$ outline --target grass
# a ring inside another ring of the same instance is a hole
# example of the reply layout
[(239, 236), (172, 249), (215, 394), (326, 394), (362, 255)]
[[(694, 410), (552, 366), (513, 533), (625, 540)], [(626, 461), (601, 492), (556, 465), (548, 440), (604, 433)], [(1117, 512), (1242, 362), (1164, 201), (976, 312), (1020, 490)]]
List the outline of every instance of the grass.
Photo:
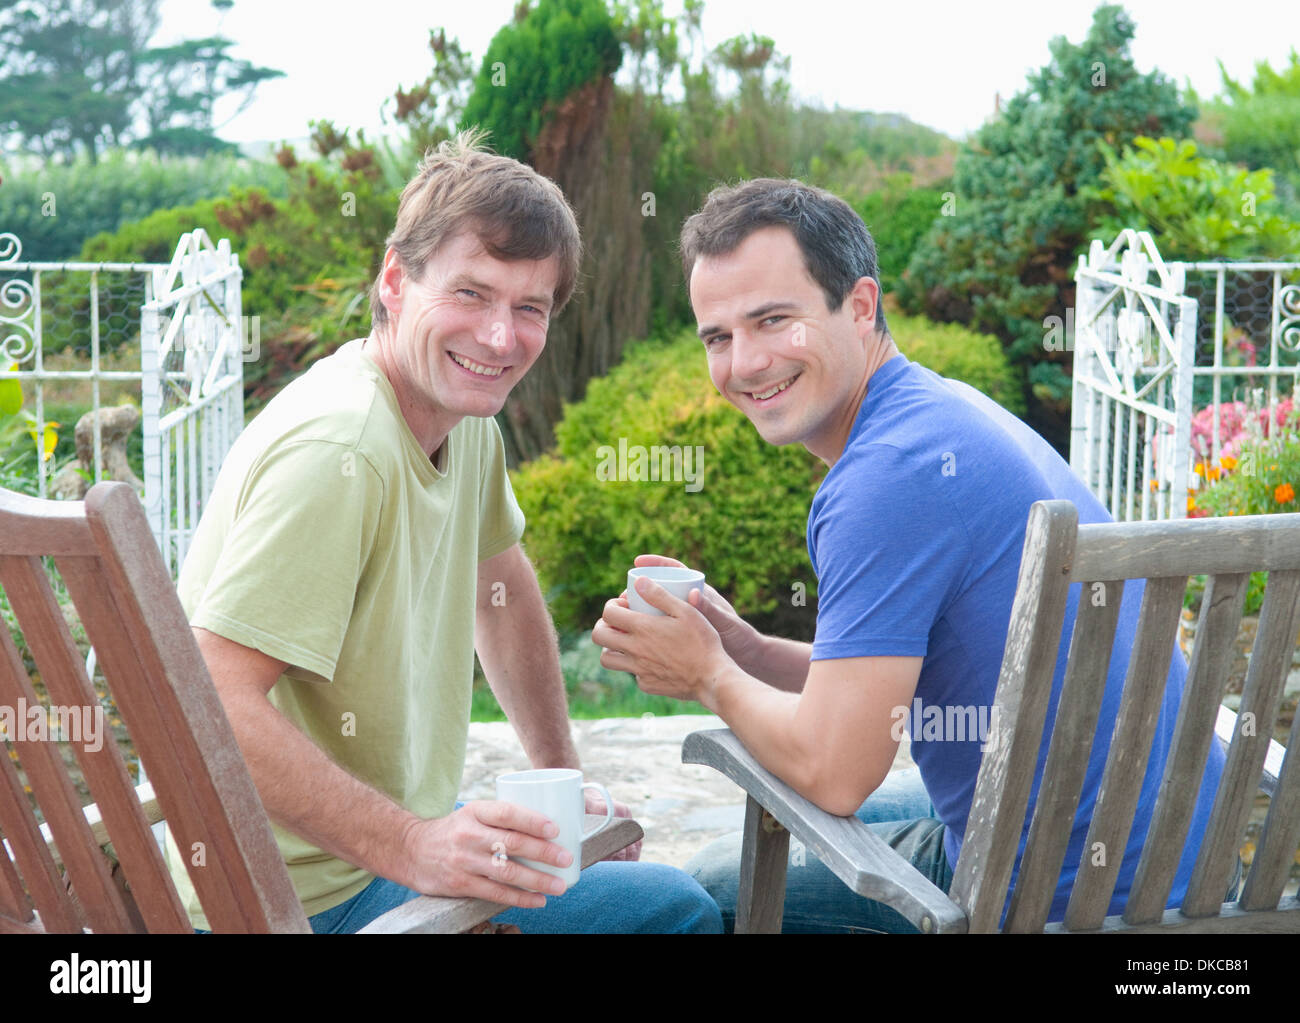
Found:
[[(570, 717), (574, 719), (593, 719), (615, 717), (667, 716), (681, 714), (708, 714), (707, 710), (695, 703), (641, 693), (631, 675), (606, 669), (599, 662), (601, 649), (592, 642), (586, 630), (561, 636), (561, 668), (568, 700)], [(477, 667), (470, 715), (473, 722), (506, 721), (505, 715)]]

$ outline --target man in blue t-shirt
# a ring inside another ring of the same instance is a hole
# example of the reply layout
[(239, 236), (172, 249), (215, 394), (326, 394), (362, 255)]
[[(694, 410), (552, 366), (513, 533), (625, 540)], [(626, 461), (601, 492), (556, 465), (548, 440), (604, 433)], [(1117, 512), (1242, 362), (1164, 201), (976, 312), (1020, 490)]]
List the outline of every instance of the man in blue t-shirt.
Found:
[[(966, 384), (941, 378), (898, 353), (881, 309), (874, 244), (862, 220), (839, 198), (796, 182), (762, 179), (716, 190), (681, 232), (684, 268), (713, 383), (772, 444), (801, 443), (830, 466), (809, 514), (807, 543), (819, 584), (816, 632), (813, 645), (759, 635), (711, 588), (688, 604), (643, 579), (638, 591), (666, 617), (636, 615), (623, 597), (611, 600), (593, 633), (606, 667), (635, 674), (642, 690), (698, 701), (721, 717), (765, 767), (831, 814), (858, 815), (945, 892), (961, 848), (993, 705), (1030, 507), (1035, 501), (1062, 497), (1076, 504), (1081, 525), (1111, 518), (1059, 456), (1024, 424)], [(813, 858), (799, 856), (789, 870), (784, 924), (787, 930), (911, 930), (893, 910), (855, 895)], [(1186, 661), (1174, 649), (1150, 759), (1110, 912), (1121, 912), (1156, 799), (1186, 675)], [(1097, 734), (1109, 737), (1116, 718), (1143, 589), (1138, 581), (1125, 587)], [(1095, 745), (1050, 919), (1061, 920), (1083, 849), (1110, 742)], [(714, 843), (690, 867), (731, 923), (734, 917), (739, 835)], [(1224, 759), (1214, 744), (1169, 904), (1182, 901)], [(1068, 630), (1060, 647), (1048, 717), (1049, 735), (1070, 647)], [(889, 774), (903, 732), (909, 734), (916, 769)], [(1036, 800), (1048, 748), (1043, 745), (1030, 798)], [(1070, 589), (1067, 631), (1080, 595), (1078, 585)], [(665, 558), (642, 555), (637, 564), (674, 563)]]

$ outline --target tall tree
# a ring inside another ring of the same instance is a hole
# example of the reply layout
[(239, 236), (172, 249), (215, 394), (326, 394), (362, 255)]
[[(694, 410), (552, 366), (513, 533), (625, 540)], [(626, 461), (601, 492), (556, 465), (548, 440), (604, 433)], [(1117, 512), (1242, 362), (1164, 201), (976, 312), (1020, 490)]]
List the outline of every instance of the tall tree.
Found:
[[(42, 157), (70, 159), (83, 152), (94, 162), (106, 147), (134, 143), (169, 152), (204, 152), (228, 147), (213, 134), (212, 107), (218, 96), (241, 92), (247, 102), (258, 83), (281, 73), (230, 56), (231, 40), (217, 37), (185, 41), (173, 46), (151, 48), (147, 45), (159, 26), (159, 0), (0, 0), (0, 135), (15, 135)], [(216, 9), (229, 9), (233, 0), (212, 0)]]
[(1172, 81), (1157, 71), (1139, 73), (1128, 50), (1136, 26), (1120, 6), (1098, 6), (1088, 36), (1077, 45), (1060, 36), (1050, 43), (1052, 62), (1028, 77), (1027, 85), (957, 156), (952, 194), (924, 240), (914, 252), (899, 291), (905, 309), (945, 321), (957, 321), (998, 336), (1026, 383), (1030, 424), (1061, 450), (1067, 442), (1070, 393), (1070, 353), (1044, 351), (1044, 318), (1064, 315), (1074, 300), (1074, 259), (1087, 240), (1087, 203), (1082, 188), (1099, 183), (1106, 161), (1098, 141), (1119, 147), (1139, 135), (1183, 137), (1195, 117), (1196, 109), (1182, 102)]

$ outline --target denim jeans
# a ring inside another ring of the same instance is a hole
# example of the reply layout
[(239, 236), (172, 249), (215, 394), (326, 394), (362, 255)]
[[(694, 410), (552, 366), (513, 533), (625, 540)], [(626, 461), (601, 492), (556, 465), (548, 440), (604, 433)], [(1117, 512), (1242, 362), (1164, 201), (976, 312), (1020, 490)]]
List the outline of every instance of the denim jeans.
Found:
[[(547, 904), (539, 909), (511, 909), (493, 918), (493, 923), (517, 925), (522, 933), (553, 934), (576, 933), (721, 933), (722, 923), (716, 904), (693, 879), (681, 870), (661, 864), (617, 861), (594, 864), (582, 872), (579, 883), (560, 896), (547, 896)], [(315, 933), (353, 933), (388, 911), (416, 897), (418, 893), (386, 879), (376, 878), (365, 890), (343, 904), (308, 918)]]
[[(787, 869), (787, 882), (782, 933), (918, 933), (916, 928), (890, 907), (855, 894), (816, 858), (806, 854), (792, 837)], [(953, 878), (944, 850), (945, 826), (938, 820), (917, 768), (893, 772), (867, 800), (855, 815), (946, 894)], [(727, 933), (734, 931), (742, 835), (738, 833), (714, 842), (694, 858), (686, 868), (718, 903)], [(1243, 870), (1239, 859), (1224, 900), (1229, 902), (1237, 899)]]
[[(546, 905), (538, 909), (510, 909), (493, 918), (493, 923), (516, 925), (523, 934), (722, 933), (722, 922), (717, 905), (696, 881), (681, 870), (663, 864), (620, 861), (599, 862), (582, 871), (579, 882), (560, 896), (547, 896)], [(383, 914), (419, 896), (417, 892), (387, 879), (377, 878), (360, 893), (342, 904), (308, 918), (314, 933), (354, 933)], [(456, 810), (465, 805), (457, 801)]]
[[(917, 929), (893, 909), (852, 892), (840, 879), (792, 838), (788, 863), (782, 933), (917, 933)], [(916, 768), (891, 773), (855, 815), (945, 893), (953, 877), (943, 848), (944, 826), (937, 816)], [(718, 904), (727, 933), (734, 930), (742, 835), (737, 833), (715, 841), (692, 860), (686, 867)]]

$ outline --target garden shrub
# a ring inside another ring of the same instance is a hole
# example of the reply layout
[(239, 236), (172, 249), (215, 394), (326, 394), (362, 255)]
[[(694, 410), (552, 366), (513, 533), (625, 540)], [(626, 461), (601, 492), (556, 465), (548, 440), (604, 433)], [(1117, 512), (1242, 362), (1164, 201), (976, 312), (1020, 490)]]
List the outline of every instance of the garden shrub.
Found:
[[(622, 363), (604, 377), (591, 381), (583, 401), (566, 406), (553, 451), (512, 471), (515, 492), (528, 520), (524, 541), (558, 625), (564, 629), (589, 629), (600, 616), (605, 601), (621, 592), (636, 554), (660, 553), (697, 568), (759, 629), (810, 640), (815, 624), (815, 582), (804, 542), (808, 510), (826, 467), (799, 444), (776, 448), (764, 441), (744, 416), (717, 393), (709, 379), (704, 351), (691, 331), (666, 339), (632, 344)], [(963, 379), (998, 400), (1019, 396), (997, 339), (900, 315), (889, 319), (904, 354), (943, 375)], [(619, 450), (621, 439), (627, 452), (624, 464), (632, 470), (637, 447), (672, 446), (703, 448), (700, 467), (683, 455), (677, 481), (601, 479)], [(696, 489), (689, 470), (701, 468)]]

